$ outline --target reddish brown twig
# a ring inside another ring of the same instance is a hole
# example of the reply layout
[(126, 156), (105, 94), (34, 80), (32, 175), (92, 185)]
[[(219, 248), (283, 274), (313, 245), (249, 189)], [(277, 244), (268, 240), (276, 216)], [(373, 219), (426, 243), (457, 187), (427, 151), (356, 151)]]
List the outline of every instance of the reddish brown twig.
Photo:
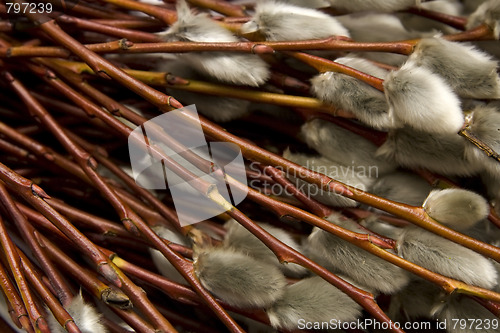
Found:
[(12, 282), (2, 263), (0, 261), (0, 285), (7, 304), (9, 308), (9, 313), (11, 317), (12, 321), (18, 328), (22, 328), (30, 333), (34, 332), (33, 326), (32, 326), (30, 321), (29, 316), (23, 303), (23, 301), (16, 288)]
[(447, 14), (431, 10), (418, 6), (414, 6), (406, 10), (406, 12), (410, 13), (427, 18), (446, 24), (454, 28), (461, 30), (465, 30), (467, 21), (467, 18)]
[(100, 1), (115, 5), (119, 7), (124, 8), (131, 10), (140, 11), (144, 13), (154, 17), (170, 25), (174, 23), (177, 19), (177, 15), (175, 11), (164, 8), (160, 6), (156, 6), (144, 3), (128, 0), (100, 0)]
[(0, 240), (3, 250), (3, 254), (15, 281), (21, 297), (28, 314), (31, 324), (37, 331), (50, 333), (50, 331), (46, 321), (43, 317), (42, 313), (38, 308), (34, 297), (28, 286), (26, 278), (22, 268), (21, 262), (15, 245), (9, 236), (8, 232), (2, 217), (0, 217)]
[(232, 4), (224, 1), (214, 0), (187, 0), (192, 4), (196, 6), (213, 10), (227, 16), (238, 17), (244, 17), (247, 15), (244, 11), (245, 8), (242, 6)]
[(18, 254), (20, 258), (23, 270), (26, 276), (30, 283), (34, 288), (40, 296), (42, 296), (45, 303), (49, 308), (60, 325), (65, 328), (68, 332), (73, 333), (81, 333), (80, 329), (76, 325), (73, 319), (52, 294), (45, 286), (40, 277), (41, 275), (35, 269), (26, 256), (18, 248), (17, 250)]
[(30, 225), (23, 214), (19, 210), (2, 183), (0, 183), (0, 200), (5, 208), (9, 213), (25, 241), (29, 246), (33, 254), (41, 266), (48, 277), (52, 286), (56, 292), (56, 295), (63, 305), (68, 305), (72, 298), (72, 294), (67, 283), (61, 275), (60, 272), (55, 269), (43, 250), (36, 241), (34, 237), (34, 233), (35, 229)]

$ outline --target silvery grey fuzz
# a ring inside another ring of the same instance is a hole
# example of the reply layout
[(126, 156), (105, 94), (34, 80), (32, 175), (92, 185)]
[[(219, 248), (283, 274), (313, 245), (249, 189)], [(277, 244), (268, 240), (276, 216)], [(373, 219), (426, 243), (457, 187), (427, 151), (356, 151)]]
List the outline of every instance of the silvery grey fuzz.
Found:
[(354, 321), (361, 316), (361, 306), (337, 288), (318, 276), (303, 279), (303, 280), (286, 287), (284, 295), (266, 311), (268, 315), (272, 326), (277, 329), (282, 329), (293, 330), (298, 328), (299, 319), (303, 319), (307, 322), (329, 322), (333, 319), (344, 322)]
[[(306, 252), (310, 258), (322, 265), (326, 268), (334, 272), (339, 272), (345, 275), (361, 285), (386, 294), (393, 294), (405, 286), (409, 281), (409, 276), (407, 272), (400, 268), (338, 237), (318, 228), (315, 228), (308, 238)], [(365, 234), (368, 232), (359, 226), (353, 221), (336, 213), (335, 213), (326, 218), (328, 221), (354, 232)]]
[[(264, 83), (270, 76), (268, 65), (256, 55), (216, 52), (198, 53), (193, 52), (183, 54), (183, 59), (200, 72), (215, 78), (220, 81), (229, 83), (253, 86), (258, 86)], [(200, 14), (196, 15), (191, 12), (184, 0), (179, 0), (177, 4), (178, 21), (171, 26), (168, 30), (160, 34), (161, 38), (167, 41), (215, 42), (237, 42), (238, 40), (231, 32), (225, 29), (212, 20), (206, 14)]]
[(241, 252), (226, 248), (211, 248), (202, 250), (198, 255), (194, 265), (194, 270), (196, 275), (204, 287), (214, 295), (230, 305), (241, 308), (257, 308), (268, 307), (283, 295), (286, 284), (286, 280), (279, 268), (272, 264), (257, 260)]
[(432, 188), (427, 182), (420, 177), (414, 174), (406, 172), (396, 172), (381, 176), (373, 185), (370, 190), (370, 192), (384, 198), (414, 206), (421, 206), (427, 197)]
[[(407, 29), (412, 31), (433, 32), (437, 31), (449, 34), (457, 32), (457, 29), (443, 23), (417, 15), (410, 13), (403, 13), (405, 12), (397, 14), (403, 24)], [(419, 7), (425, 9), (455, 16), (460, 16), (463, 6), (459, 1), (445, 0), (437, 0), (433, 1), (427, 1), (419, 4)]]
[[(160, 251), (150, 248), (150, 252), (153, 262), (160, 273), (168, 279), (181, 284), (187, 284), (187, 282), (181, 274), (177, 270)], [(185, 246), (190, 247), (189, 240), (177, 233), (170, 230), (163, 226), (159, 225), (152, 228), (155, 233), (162, 238), (173, 243)]]
[(460, 245), (420, 228), (411, 226), (406, 228), (397, 241), (397, 251), (400, 256), (407, 260), (432, 271), (464, 282), (473, 285), (489, 289), (493, 288), (497, 283), (497, 273), (495, 267), (488, 259), (473, 251)]
[(497, 62), (489, 55), (470, 44), (457, 42), (448, 41), (438, 36), (421, 39), (417, 44), (412, 54), (410, 55), (409, 60), (419, 66), (425, 67), (442, 77), (453, 90), (458, 95), (465, 98), (488, 99), (500, 98), (500, 79), (497, 73)]
[(435, 306), (443, 296), (442, 290), (437, 286), (423, 279), (413, 276), (414, 278), (407, 286), (391, 297), (391, 303), (388, 312), (389, 317), (395, 321), (414, 320), (422, 318), (432, 318), (432, 311)]
[[(376, 157), (377, 146), (366, 139), (360, 136), (330, 122), (319, 119), (314, 119), (305, 123), (301, 129), (301, 136), (309, 147), (313, 148), (321, 154), (331, 160), (347, 166), (354, 165), (359, 169), (363, 168), (374, 177), (391, 172), (395, 169), (395, 165), (387, 159)], [(373, 174), (375, 171), (377, 175)]]
[[(343, 165), (320, 156), (312, 156), (296, 153), (292, 153), (288, 150), (284, 150), (283, 157), (295, 163), (303, 166), (309, 169), (326, 175), (331, 178), (361, 190), (368, 190), (369, 186), (373, 183), (376, 169), (372, 178), (364, 169), (357, 169), (355, 165)], [(353, 200), (336, 193), (321, 189), (317, 185), (311, 184), (301, 179), (296, 175), (289, 173), (287, 176), (300, 190), (311, 197), (324, 204), (339, 207), (353, 207), (358, 206), (357, 202)]]
[(489, 205), (485, 198), (478, 194), (468, 190), (449, 188), (451, 189), (437, 190), (432, 191), (424, 202), (423, 207), (429, 216), (442, 224), (459, 231), (469, 229), (479, 222), (487, 217), (489, 213)]
[[(205, 116), (218, 122), (225, 122), (240, 118), (249, 112), (250, 102), (245, 100), (220, 96), (216, 96), (181, 90), (167, 88), (166, 91), (169, 95), (175, 96), (178, 100), (187, 105), (195, 104), (198, 111)], [(162, 72), (166, 72), (189, 80), (189, 79), (214, 82), (215, 80), (202, 75), (194, 70), (191, 66), (189, 62), (184, 61), (184, 56), (159, 63), (156, 70)]]
[(244, 33), (249, 33), (259, 31), (268, 40), (276, 41), (283, 40), (296, 40), (319, 39), (334, 36), (344, 36), (349, 37), (349, 32), (333, 17), (318, 10), (296, 6), (282, 2), (272, 0), (258, 2), (255, 9), (255, 13), (250, 21), (244, 24), (240, 30)]
[[(286, 276), (299, 277), (307, 274), (308, 270), (302, 266), (292, 263), (280, 263), (275, 254), (270, 249), (248, 230), (233, 219), (231, 219), (226, 222), (224, 226), (227, 231), (223, 242), (223, 246), (236, 250), (261, 261), (273, 264), (281, 269)], [(280, 228), (264, 223), (258, 223), (259, 226), (282, 242), (299, 252), (302, 252), (301, 245), (286, 231)]]
[(416, 5), (421, 1), (417, 0), (328, 0), (332, 7), (344, 10), (348, 12), (367, 11), (377, 11), (388, 12), (402, 10)]
[(456, 294), (450, 296), (442, 306), (440, 311), (433, 317), (435, 317), (442, 321), (452, 322), (457, 319), (464, 319), (468, 324), (464, 324), (464, 320), (459, 321), (457, 325), (452, 325), (446, 329), (448, 333), (467, 333), (476, 331), (480, 331), (484, 333), (498, 333), (500, 329), (496, 326), (490, 325), (489, 326), (480, 324), (474, 325), (469, 324), (473, 321), (475, 323), (484, 323), (488, 322), (492, 323), (499, 318), (496, 316), (483, 306), (476, 301), (464, 295)]
[(453, 91), (441, 77), (425, 67), (420, 67), (414, 62), (409, 60), (397, 70), (389, 73), (384, 82), (384, 89), (386, 97), (390, 107), (389, 112), (396, 127), (406, 125), (425, 132), (449, 134), (455, 134), (460, 130), (464, 122), (464, 117), (461, 108), (459, 99)]
[[(348, 29), (353, 40), (361, 42), (385, 42), (411, 39), (420, 37), (421, 33), (408, 31), (397, 17), (392, 14), (373, 12), (364, 12), (339, 16), (336, 18)], [(398, 66), (405, 62), (407, 58), (405, 55), (383, 52), (355, 52), (364, 58), (395, 66)]]
[(329, 0), (284, 0), (284, 2), (294, 5), (309, 8), (320, 8), (329, 7), (330, 5), (328, 1)]
[(400, 165), (411, 169), (424, 168), (436, 173), (446, 175), (470, 176), (475, 174), (482, 170), (483, 166), (467, 159), (464, 157), (466, 146), (470, 144), (466, 139), (456, 134), (427, 133), (406, 127), (401, 129), (391, 130), (385, 143), (381, 145), (377, 152), (377, 156), (395, 162)]
[[(470, 118), (468, 130), (481, 141), (494, 151), (500, 154), (500, 113), (496, 104), (497, 103), (491, 103), (485, 106), (477, 106), (468, 118)], [(500, 165), (497, 160), (490, 157), (472, 143), (469, 141), (465, 147), (465, 157), (472, 162), (483, 166), (493, 178), (500, 182)]]

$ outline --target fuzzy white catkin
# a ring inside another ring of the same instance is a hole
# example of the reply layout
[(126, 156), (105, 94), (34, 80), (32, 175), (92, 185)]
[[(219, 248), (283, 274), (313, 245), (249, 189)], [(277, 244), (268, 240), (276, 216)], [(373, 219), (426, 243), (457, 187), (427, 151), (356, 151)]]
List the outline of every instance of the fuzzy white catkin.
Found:
[[(316, 97), (326, 103), (331, 104), (338, 108), (351, 112), (362, 122), (376, 129), (383, 130), (390, 128), (393, 124), (389, 116), (389, 107), (383, 93), (363, 82), (346, 74), (331, 72), (326, 72), (318, 75), (311, 79), (311, 91)], [(340, 63), (376, 77), (383, 78), (389, 72), (378, 67), (367, 60), (350, 56), (349, 57), (336, 58), (335, 62)]]
[(456, 230), (465, 230), (469, 229), (482, 220), (488, 217), (489, 209), (489, 205), (485, 198), (478, 194), (464, 189), (446, 189), (442, 190), (435, 190), (430, 193), (422, 206), (428, 215), (439, 222)]
[[(65, 309), (71, 316), (82, 333), (95, 333), (97, 332), (104, 333), (108, 332), (107, 328), (101, 322), (101, 316), (93, 306), (84, 302), (81, 293), (74, 297), (70, 304)], [(63, 333), (67, 332), (59, 323), (52, 314), (46, 317), (51, 333)]]
[(395, 125), (407, 125), (423, 131), (433, 133), (454, 134), (458, 132), (463, 125), (464, 121), (464, 117), (460, 105), (460, 101), (449, 86), (439, 75), (435, 74), (426, 68), (420, 67), (412, 61), (407, 61), (400, 69), (389, 73), (384, 82), (384, 89), (386, 97), (390, 107), (389, 113), (393, 118)]
[[(364, 169), (359, 170), (352, 164), (346, 166), (330, 160), (324, 157), (310, 156), (303, 154), (298, 154), (291, 153), (288, 149), (283, 153), (283, 157), (295, 163), (317, 172), (325, 174), (329, 177), (348, 185), (352, 186), (361, 190), (367, 190), (374, 180)], [(342, 207), (353, 207), (358, 206), (357, 202), (351, 199), (344, 197), (339, 194), (321, 189), (317, 185), (311, 184), (296, 177), (293, 173), (289, 173), (287, 176), (302, 192), (322, 203), (333, 206)], [(374, 172), (374, 178), (376, 172)]]
[(405, 127), (400, 129), (390, 131), (386, 142), (377, 150), (377, 156), (393, 161), (402, 166), (412, 169), (421, 167), (440, 174), (447, 175), (452, 175), (469, 176), (477, 173), (483, 169), (483, 166), (478, 163), (471, 162), (464, 157), (466, 145), (471, 144), (464, 138), (455, 134), (448, 134), (426, 133)]
[(310, 322), (329, 322), (333, 319), (343, 322), (355, 321), (361, 314), (361, 306), (337, 288), (318, 276), (308, 278), (304, 279), (292, 285), (286, 287), (284, 296), (281, 298), (267, 310), (271, 325), (277, 329), (282, 329), (293, 330), (298, 328), (298, 324), (300, 319)]
[(383, 158), (379, 158), (375, 156), (377, 149), (376, 145), (364, 138), (330, 122), (319, 119), (314, 119), (305, 123), (301, 128), (301, 136), (309, 147), (313, 148), (321, 154), (331, 160), (347, 166), (353, 165), (358, 171), (362, 169), (370, 176), (374, 177), (394, 171), (396, 167), (393, 163)]
[(255, 13), (250, 21), (244, 24), (240, 30), (244, 33), (249, 33), (258, 31), (268, 40), (276, 41), (285, 40), (301, 40), (326, 38), (332, 36), (344, 36), (349, 37), (349, 32), (333, 17), (320, 11), (271, 0), (271, 1), (259, 1), (255, 9)]
[(493, 288), (497, 283), (497, 272), (491, 262), (486, 258), (467, 248), (422, 229), (415, 227), (407, 227), (397, 241), (397, 251), (400, 256), (407, 260), (437, 273), (465, 282), (465, 283), (489, 289)]
[(448, 41), (438, 36), (430, 38), (423, 38), (417, 43), (413, 52), (410, 56), (408, 60), (419, 66), (426, 67), (444, 79), (457, 95), (467, 98), (486, 99), (500, 98), (500, 79), (497, 73), (497, 62), (489, 55), (470, 44)]
[(328, 0), (332, 7), (350, 12), (367, 11), (376, 11), (389, 12), (401, 10), (406, 9), (412, 6), (416, 5), (421, 1), (417, 0)]
[(199, 254), (194, 264), (194, 270), (196, 275), (204, 287), (214, 295), (230, 305), (241, 308), (257, 308), (268, 307), (283, 295), (286, 284), (286, 280), (282, 272), (275, 265), (257, 260), (245, 254), (231, 249), (223, 248), (205, 249)]
[[(299, 277), (307, 274), (308, 270), (302, 266), (292, 263), (287, 263), (281, 264), (274, 253), (263, 243), (255, 236), (233, 219), (231, 219), (226, 222), (224, 226), (227, 231), (223, 242), (223, 246), (233, 249), (265, 262), (273, 264), (281, 269), (286, 276)], [(300, 244), (286, 231), (277, 227), (264, 223), (258, 223), (259, 226), (282, 242), (299, 252), (302, 251)]]
[[(340, 238), (318, 228), (315, 228), (308, 238), (306, 252), (311, 259), (319, 263), (328, 269), (334, 272), (339, 272), (345, 275), (361, 285), (386, 294), (393, 294), (405, 286), (409, 281), (409, 276), (407, 272), (400, 268)], [(325, 219), (346, 229), (359, 233), (365, 234), (366, 230), (362, 229), (353, 221), (334, 213)]]
[(490, 0), (483, 3), (469, 16), (467, 21), (466, 28), (469, 30), (478, 26), (484, 23), (491, 27), (497, 40), (499, 38), (500, 30), (500, 0)]
[[(270, 74), (267, 64), (256, 55), (215, 52), (200, 53), (193, 52), (183, 54), (181, 57), (198, 71), (215, 78), (220, 81), (229, 83), (253, 86), (258, 86), (262, 84), (269, 78)], [(200, 14), (196, 15), (191, 12), (184, 0), (179, 0), (177, 4), (178, 21), (172, 25), (169, 29), (158, 35), (163, 39), (167, 41), (213, 42), (237, 42), (238, 40), (231, 32), (225, 29), (212, 20), (206, 14)]]
[[(184, 278), (170, 262), (165, 257), (160, 251), (150, 248), (150, 254), (154, 264), (160, 273), (167, 278), (178, 283), (183, 284), (187, 284), (187, 282)], [(158, 236), (162, 238), (177, 244), (189, 247), (189, 243), (187, 239), (163, 226), (156, 226), (152, 228)]]
[[(209, 118), (218, 122), (225, 122), (240, 118), (248, 113), (250, 102), (245, 100), (220, 96), (215, 96), (192, 92), (167, 88), (166, 92), (170, 95), (174, 96), (180, 101), (187, 105), (195, 104), (198, 111)], [(186, 79), (200, 79), (203, 81), (214, 81), (204, 77), (198, 73), (186, 62), (182, 60), (183, 56), (174, 60), (161, 62), (156, 69), (157, 71), (171, 73), (176, 76), (179, 76)]]

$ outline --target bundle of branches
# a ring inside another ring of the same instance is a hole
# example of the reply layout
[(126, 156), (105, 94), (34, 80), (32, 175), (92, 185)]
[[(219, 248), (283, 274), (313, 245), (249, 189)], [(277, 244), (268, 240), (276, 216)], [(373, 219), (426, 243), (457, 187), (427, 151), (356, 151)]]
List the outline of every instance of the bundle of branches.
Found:
[[(369, 1), (347, 0), (230, 2), (213, 0), (143, 1), (123, 0), (37, 1), (14, 0), (0, 3), (1, 118), (0, 123), (0, 284), (4, 296), (2, 333), (18, 328), (30, 332), (215, 332), (328, 330), (354, 332), (439, 330), (453, 332), (499, 332), (500, 296), (498, 282), (499, 243), (500, 153), (500, 80), (497, 73), (500, 1)], [(245, 183), (175, 136), (180, 129), (151, 125), (159, 117), (174, 114), (177, 110), (210, 141), (235, 144), (245, 160)], [(191, 197), (200, 196), (220, 212), (185, 224), (173, 189), (163, 189), (167, 173), (190, 185), (182, 207), (195, 216), (206, 208)], [(222, 176), (229, 190), (247, 194), (241, 203), (231, 202), (210, 179), (195, 173)], [(161, 165), (146, 180), (133, 166)], [(139, 161), (128, 155), (131, 144), (146, 157)], [(184, 105), (195, 104), (201, 115), (182, 111)], [(145, 137), (145, 128), (154, 132), (154, 140)]]

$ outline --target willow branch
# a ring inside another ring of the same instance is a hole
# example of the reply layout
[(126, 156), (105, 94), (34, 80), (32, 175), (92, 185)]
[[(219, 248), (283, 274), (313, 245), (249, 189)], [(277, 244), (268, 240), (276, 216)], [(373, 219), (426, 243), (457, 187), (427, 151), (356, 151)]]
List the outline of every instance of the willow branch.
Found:
[(188, 0), (190, 4), (200, 7), (210, 9), (217, 12), (227, 16), (238, 17), (243, 17), (247, 16), (244, 10), (245, 10), (244, 6), (235, 5), (224, 1), (214, 0)]
[(60, 325), (66, 329), (70, 333), (81, 333), (80, 329), (76, 325), (73, 319), (52, 294), (45, 286), (40, 277), (40, 273), (35, 270), (34, 266), (30, 263), (28, 258), (18, 249), (17, 250), (18, 254), (20, 257), (23, 270), (27, 277), (30, 283), (42, 298), (49, 308)]
[(50, 332), (48, 325), (41, 312), (37, 307), (35, 299), (30, 290), (24, 273), (22, 267), (20, 259), (15, 245), (9, 236), (3, 219), (0, 215), (0, 243), (3, 249), (4, 256), (15, 281), (21, 297), (28, 314), (32, 326), (38, 331), (46, 333)]
[(151, 16), (156, 18), (170, 25), (176, 22), (177, 18), (176, 12), (162, 7), (134, 1), (130, 0), (99, 0), (102, 2), (108, 3), (119, 7), (124, 8), (129, 10), (140, 11)]
[(452, 27), (460, 30), (464, 30), (467, 22), (467, 18), (451, 15), (444, 13), (431, 10), (418, 6), (413, 6), (406, 10), (405, 11), (416, 15), (434, 20), (448, 25)]
[(133, 42), (148, 42), (152, 43), (162, 41), (159, 37), (154, 34), (140, 31), (123, 28), (116, 27), (99, 23), (94, 21), (87, 20), (71, 16), (65, 15), (61, 15), (56, 18), (57, 22), (67, 26), (76, 28), (80, 30), (92, 31), (115, 37), (121, 38), (125, 38)]
[(0, 286), (5, 297), (6, 302), (9, 307), (9, 313), (11, 317), (12, 321), (18, 328), (22, 328), (30, 333), (35, 333), (22, 299), (4, 267), (4, 266), (0, 261)]
[(62, 304), (67, 305), (72, 298), (72, 294), (67, 283), (58, 271), (53, 266), (50, 260), (34, 238), (34, 229), (32, 225), (30, 225), (25, 217), (20, 211), (2, 183), (0, 183), (0, 200), (10, 215), (12, 220), (14, 221), (23, 238), (29, 246), (32, 252), (48, 277), (52, 286), (56, 292), (58, 298)]

